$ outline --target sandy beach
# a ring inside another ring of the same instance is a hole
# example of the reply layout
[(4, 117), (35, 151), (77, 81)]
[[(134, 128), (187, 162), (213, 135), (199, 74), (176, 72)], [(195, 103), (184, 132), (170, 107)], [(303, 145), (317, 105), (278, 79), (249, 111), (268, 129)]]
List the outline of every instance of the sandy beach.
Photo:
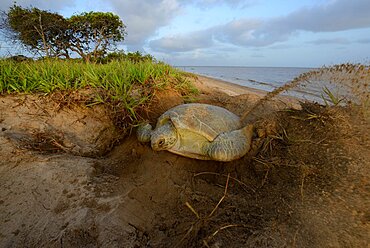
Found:
[(185, 1), (178, 0), (144, 1), (123, 0), (85, 1), (49, 1), (1, 0), (0, 17), (0, 248), (314, 248), (370, 248), (370, 67), (369, 58), (370, 0), (283, 1), (221, 0)]
[[(212, 95), (222, 93), (227, 95), (233, 97), (244, 99), (245, 103), (242, 99), (241, 106), (242, 106), (246, 103), (251, 106), (260, 105), (259, 101), (269, 93), (266, 91), (255, 89), (245, 86), (238, 85), (233, 83), (200, 75), (196, 75), (197, 79), (193, 80), (194, 85), (204, 93)], [(267, 101), (267, 108), (273, 108), (274, 110), (288, 108), (301, 109), (300, 99), (294, 97), (288, 96), (277, 95)], [(241, 115), (244, 114), (237, 112)]]
[(245, 94), (254, 95), (257, 97), (263, 97), (268, 92), (260, 90), (251, 88), (250, 87), (242, 86), (229, 82), (200, 75), (196, 75), (196, 78), (197, 76), (199, 80), (195, 80), (195, 83), (196, 87), (202, 91), (207, 92), (217, 91), (225, 93), (229, 95), (230, 96), (237, 96)]
[[(7, 95), (0, 97), (0, 234), (0, 247), (203, 247), (205, 243), (210, 247), (364, 247), (369, 243), (367, 210), (369, 206), (364, 201), (368, 195), (369, 167), (368, 138), (368, 125), (356, 112), (343, 109), (329, 109), (313, 104), (306, 104), (299, 110), (277, 111), (291, 106), (282, 98), (278, 98), (277, 105), (269, 103), (254, 112), (253, 119), (246, 119), (254, 124), (256, 133), (251, 152), (241, 159), (227, 163), (190, 159), (164, 151), (154, 152), (149, 145), (138, 142), (133, 132), (123, 134), (118, 132), (103, 105), (88, 107), (73, 105), (60, 107), (59, 103), (40, 95)], [(263, 92), (200, 76), (193, 81), (201, 93), (193, 97), (193, 101), (221, 106), (239, 115), (250, 109), (264, 96)], [(155, 121), (158, 116), (171, 107), (185, 102), (183, 98), (175, 91), (168, 90), (157, 94), (148, 113), (150, 120)]]

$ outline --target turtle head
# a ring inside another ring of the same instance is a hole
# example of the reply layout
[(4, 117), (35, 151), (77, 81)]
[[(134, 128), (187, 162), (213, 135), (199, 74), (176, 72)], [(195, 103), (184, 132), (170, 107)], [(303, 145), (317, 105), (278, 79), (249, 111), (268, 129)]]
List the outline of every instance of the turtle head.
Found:
[(151, 136), (151, 145), (152, 149), (157, 151), (162, 150), (167, 150), (173, 147), (177, 141), (178, 138), (176, 129), (173, 125), (171, 121), (168, 121), (162, 125), (154, 130)]

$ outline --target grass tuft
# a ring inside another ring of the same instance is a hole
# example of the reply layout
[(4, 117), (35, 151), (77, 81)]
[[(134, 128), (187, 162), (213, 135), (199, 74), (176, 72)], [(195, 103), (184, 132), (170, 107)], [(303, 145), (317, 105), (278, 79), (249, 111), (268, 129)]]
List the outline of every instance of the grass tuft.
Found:
[(324, 88), (323, 86), (323, 93), (321, 94), (321, 98), (322, 98), (326, 106), (328, 106), (330, 105), (329, 102), (335, 106), (339, 105), (344, 99), (339, 97), (338, 94), (336, 95), (325, 86)]

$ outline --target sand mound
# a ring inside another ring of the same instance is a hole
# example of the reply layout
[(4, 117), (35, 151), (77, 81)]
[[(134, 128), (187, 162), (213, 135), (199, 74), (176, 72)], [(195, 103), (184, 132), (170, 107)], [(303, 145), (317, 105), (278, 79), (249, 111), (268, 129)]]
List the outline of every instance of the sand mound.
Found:
[[(369, 242), (368, 190), (369, 174), (369, 124), (356, 110), (343, 107), (324, 107), (313, 104), (303, 104), (301, 109), (278, 112), (273, 110), (256, 113), (253, 120), (261, 134), (253, 153), (239, 160), (229, 163), (193, 160), (165, 152), (153, 152), (149, 146), (138, 143), (134, 136), (129, 136), (117, 143), (123, 132), (117, 130), (103, 107), (84, 108), (73, 106), (59, 108), (54, 102), (33, 96), (9, 96), (0, 98), (0, 183), (0, 247), (11, 247), (212, 247), (365, 247)], [(222, 92), (205, 92), (196, 100), (225, 107), (240, 115), (249, 104), (248, 95), (230, 96)], [(153, 120), (160, 113), (159, 104), (165, 108), (183, 101), (175, 93), (168, 98), (159, 95), (157, 105), (152, 106), (147, 115)]]
[(90, 108), (73, 105), (66, 107), (60, 107), (61, 104), (41, 96), (26, 95), (22, 96), (7, 96), (1, 98), (0, 110), (1, 128), (3, 137), (14, 142), (19, 146), (35, 150), (53, 152), (67, 152), (75, 155), (86, 156), (101, 156), (109, 150), (113, 143), (119, 136), (117, 131), (109, 117), (108, 111), (104, 107), (98, 106)]

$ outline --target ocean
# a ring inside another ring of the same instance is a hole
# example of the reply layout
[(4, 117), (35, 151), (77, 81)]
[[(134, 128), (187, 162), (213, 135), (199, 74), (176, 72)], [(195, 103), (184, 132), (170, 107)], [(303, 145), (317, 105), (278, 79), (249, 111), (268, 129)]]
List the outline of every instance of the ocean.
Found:
[[(252, 88), (270, 92), (277, 88), (282, 86), (289, 82), (301, 74), (316, 69), (314, 68), (282, 67), (246, 67), (212, 66), (178, 66), (177, 68), (184, 71), (206, 76), (209, 77)], [(313, 101), (322, 101), (322, 89), (312, 85), (303, 89), (298, 87), (283, 93), (284, 95), (288, 95), (300, 98), (301, 99)]]

